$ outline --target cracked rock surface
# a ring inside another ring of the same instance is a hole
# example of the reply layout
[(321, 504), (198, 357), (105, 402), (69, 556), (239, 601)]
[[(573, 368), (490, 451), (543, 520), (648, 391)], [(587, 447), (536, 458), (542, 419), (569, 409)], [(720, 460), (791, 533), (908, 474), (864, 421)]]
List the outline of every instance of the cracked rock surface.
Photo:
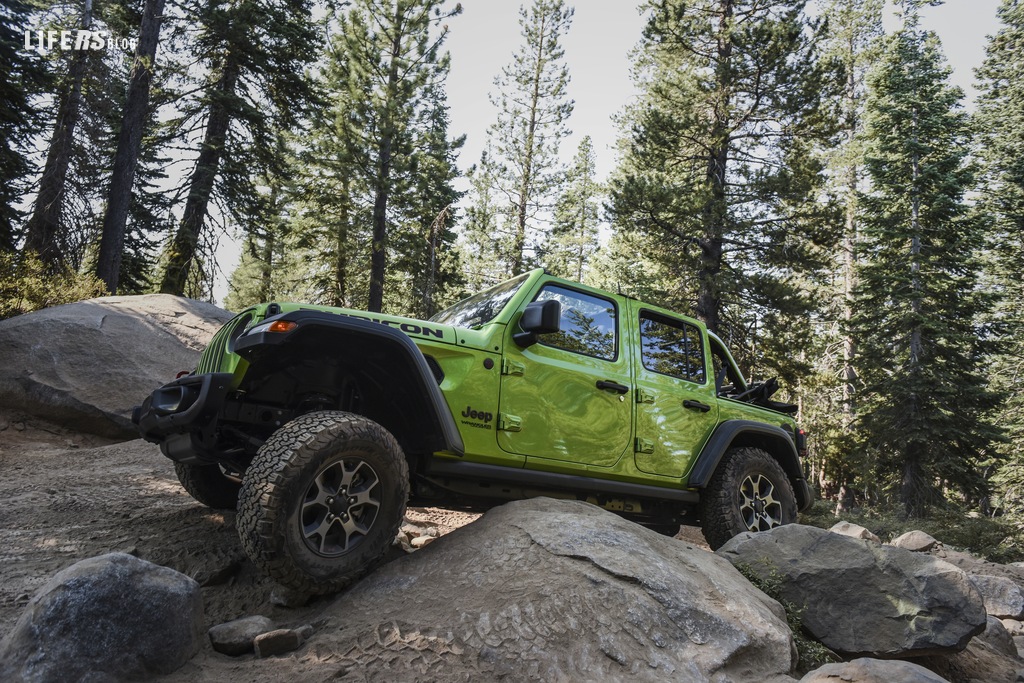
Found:
[[(689, 544), (664, 537), (586, 503), (540, 498), (503, 505), (471, 524), (442, 537), (416, 553), (390, 563), (322, 607), (316, 618), (321, 626), (288, 671), (302, 679), (353, 681), (431, 680), (436, 681), (519, 680), (643, 680), (760, 681), (787, 680), (793, 661), (792, 640), (780, 606), (748, 583), (727, 561)], [(241, 672), (237, 661), (227, 665), (213, 659), (188, 672), (212, 681), (229, 674), (270, 681), (279, 673), (269, 659)]]

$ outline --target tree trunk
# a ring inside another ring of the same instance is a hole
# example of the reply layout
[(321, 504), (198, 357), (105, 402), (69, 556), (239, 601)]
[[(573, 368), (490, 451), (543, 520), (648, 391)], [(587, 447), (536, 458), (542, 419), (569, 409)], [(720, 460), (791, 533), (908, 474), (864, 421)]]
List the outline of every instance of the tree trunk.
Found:
[(385, 104), (386, 112), (381, 128), (381, 137), (378, 144), (378, 163), (372, 221), (371, 265), (368, 304), (368, 311), (381, 312), (383, 305), (383, 298), (386, 269), (387, 207), (391, 186), (392, 158), (395, 133), (392, 108), (397, 97), (397, 85), (399, 78), (399, 59), (403, 32), (402, 19), (402, 5), (398, 2), (394, 22), (387, 87), (388, 100)]
[(238, 76), (238, 68), (235, 53), (230, 50), (224, 61), (222, 74), (214, 88), (217, 95), (212, 101), (203, 144), (191, 180), (182, 220), (168, 250), (167, 265), (160, 288), (161, 292), (180, 296), (185, 294), (189, 273), (194, 261), (219, 165), (223, 153), (231, 117), (225, 99), (234, 93)]
[(703, 210), (703, 234), (697, 239), (701, 251), (700, 266), (697, 274), (698, 286), (695, 315), (713, 332), (720, 332), (721, 295), (719, 281), (722, 268), (725, 227), (727, 212), (726, 179), (729, 150), (729, 64), (732, 52), (732, 44), (728, 31), (733, 12), (733, 0), (721, 0), (717, 45), (717, 86), (722, 99), (717, 111), (712, 138), (717, 146), (710, 151), (706, 175), (711, 194)]
[[(75, 50), (71, 56), (65, 86), (60, 95), (56, 119), (47, 154), (44, 170), (39, 182), (39, 189), (27, 227), (25, 249), (37, 253), (49, 273), (60, 272), (65, 266), (65, 256), (59, 237), (66, 178), (71, 159), (74, 134), (80, 118), (82, 99), (82, 88), (89, 52), (85, 50)], [(81, 29), (87, 30), (91, 28), (92, 0), (85, 0)]]
[[(920, 176), (920, 159), (915, 151), (911, 158), (912, 181), (910, 266), (912, 291), (911, 308), (915, 321), (910, 330), (908, 374), (907, 380), (911, 386), (917, 386), (916, 376), (921, 370), (923, 343), (921, 326), (918, 322), (921, 308), (920, 258), (921, 254), (920, 219), (920, 193), (918, 187)], [(923, 511), (926, 484), (924, 479), (918, 438), (915, 434), (907, 445), (904, 459), (900, 497), (908, 516), (919, 516)], [(919, 412), (918, 397), (912, 392), (907, 403), (904, 407), (905, 414), (913, 421)], [(913, 130), (917, 129), (917, 115), (915, 111), (913, 122)], [(911, 141), (917, 149), (916, 131)]]
[(544, 43), (544, 24), (546, 16), (542, 14), (540, 18), (541, 24), (539, 35), (541, 36), (537, 46), (536, 66), (533, 80), (526, 141), (524, 147), (525, 156), (523, 160), (522, 173), (517, 210), (516, 234), (513, 249), (512, 275), (517, 276), (523, 272), (524, 254), (526, 243), (526, 226), (530, 195), (530, 187), (533, 180), (533, 162), (540, 92), (539, 93), (543, 67)]
[(117, 292), (127, 218), (131, 202), (132, 190), (149, 102), (149, 93), (164, 4), (164, 0), (146, 0), (140, 27), (140, 36), (131, 73), (113, 167), (107, 205), (104, 217), (96, 273), (105, 284), (110, 295)]

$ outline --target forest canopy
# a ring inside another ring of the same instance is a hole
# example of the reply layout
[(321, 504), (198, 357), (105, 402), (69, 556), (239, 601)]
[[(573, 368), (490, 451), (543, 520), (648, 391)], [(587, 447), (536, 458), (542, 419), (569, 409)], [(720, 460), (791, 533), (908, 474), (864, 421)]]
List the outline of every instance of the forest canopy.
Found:
[[(518, 45), (487, 91), (494, 112), (480, 158), (459, 159), (466, 138), (453, 127), (446, 85), (453, 59), (446, 44), (464, 7), (448, 0), (8, 0), (0, 11), (0, 318), (92, 296), (156, 292), (212, 300), (215, 278), (227, 278), (229, 309), (279, 298), (425, 317), (475, 291), (538, 266), (574, 280), (621, 291), (695, 317), (728, 342), (746, 375), (778, 378), (812, 437), (807, 477), (837, 511), (881, 504), (915, 517), (946, 506), (1024, 520), (1024, 333), (1024, 68), (1014, 47), (1024, 42), (1024, 1), (1004, 0), (976, 80), (980, 100), (969, 113), (936, 34), (921, 27), (926, 2), (899, 0), (895, 25), (883, 27), (883, 0), (647, 0), (637, 5), (645, 23), (630, 57), (636, 96), (619, 114), (616, 168), (599, 178), (594, 141), (585, 134), (569, 149), (574, 110), (565, 47), (576, 13), (565, 0), (528, 0), (518, 10)], [(225, 274), (216, 249), (223, 240), (236, 240), (241, 263)]]

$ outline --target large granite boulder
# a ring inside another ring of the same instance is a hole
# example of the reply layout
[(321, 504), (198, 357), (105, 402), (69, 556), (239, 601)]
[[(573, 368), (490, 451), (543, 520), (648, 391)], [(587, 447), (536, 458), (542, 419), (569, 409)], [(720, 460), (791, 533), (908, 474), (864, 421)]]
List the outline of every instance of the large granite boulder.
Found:
[(767, 532), (742, 534), (732, 539), (717, 552), (735, 565), (744, 565), (763, 578), (780, 581), (782, 598), (803, 609), (803, 625), (814, 637), (829, 648), (844, 655), (883, 658), (906, 658), (965, 649), (971, 638), (985, 630), (987, 617), (981, 596), (966, 574), (950, 564), (929, 556), (800, 525), (786, 525)]
[(151, 390), (175, 378), (177, 372), (194, 369), (201, 351), (215, 332), (232, 314), (211, 304), (169, 295), (156, 295), (104, 297), (46, 309), (0, 321), (0, 348), (4, 349), (5, 362), (0, 367), (0, 406), (11, 408), (82, 431), (117, 438), (134, 438), (139, 435), (129, 420), (132, 407), (140, 403)]
[[(348, 681), (427, 680), (457, 681), (482, 680), (706, 681), (737, 682), (787, 681), (794, 659), (793, 642), (780, 605), (749, 584), (727, 561), (713, 554), (656, 533), (586, 503), (539, 498), (496, 507), (479, 520), (377, 570), (321, 610), (317, 630), (289, 671), (296, 679)], [(208, 680), (257, 677), (261, 662), (236, 662), (210, 662), (201, 673)]]
[(0, 681), (35, 683), (71, 681), (141, 680), (173, 672), (197, 653), (202, 642), (203, 604), (198, 584), (190, 578), (171, 569), (153, 564), (123, 553), (113, 553), (81, 561), (59, 572), (35, 594), (12, 630), (0, 643)]

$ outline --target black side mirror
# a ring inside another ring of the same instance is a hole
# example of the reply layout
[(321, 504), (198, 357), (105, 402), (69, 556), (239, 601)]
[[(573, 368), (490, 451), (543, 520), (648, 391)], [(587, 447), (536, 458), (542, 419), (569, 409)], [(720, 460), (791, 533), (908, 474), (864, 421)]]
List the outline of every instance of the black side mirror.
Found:
[(519, 346), (525, 348), (537, 342), (537, 335), (556, 332), (560, 331), (561, 306), (559, 301), (552, 299), (541, 302), (535, 301), (527, 305), (519, 321), (519, 327), (524, 331), (513, 334), (513, 341)]

